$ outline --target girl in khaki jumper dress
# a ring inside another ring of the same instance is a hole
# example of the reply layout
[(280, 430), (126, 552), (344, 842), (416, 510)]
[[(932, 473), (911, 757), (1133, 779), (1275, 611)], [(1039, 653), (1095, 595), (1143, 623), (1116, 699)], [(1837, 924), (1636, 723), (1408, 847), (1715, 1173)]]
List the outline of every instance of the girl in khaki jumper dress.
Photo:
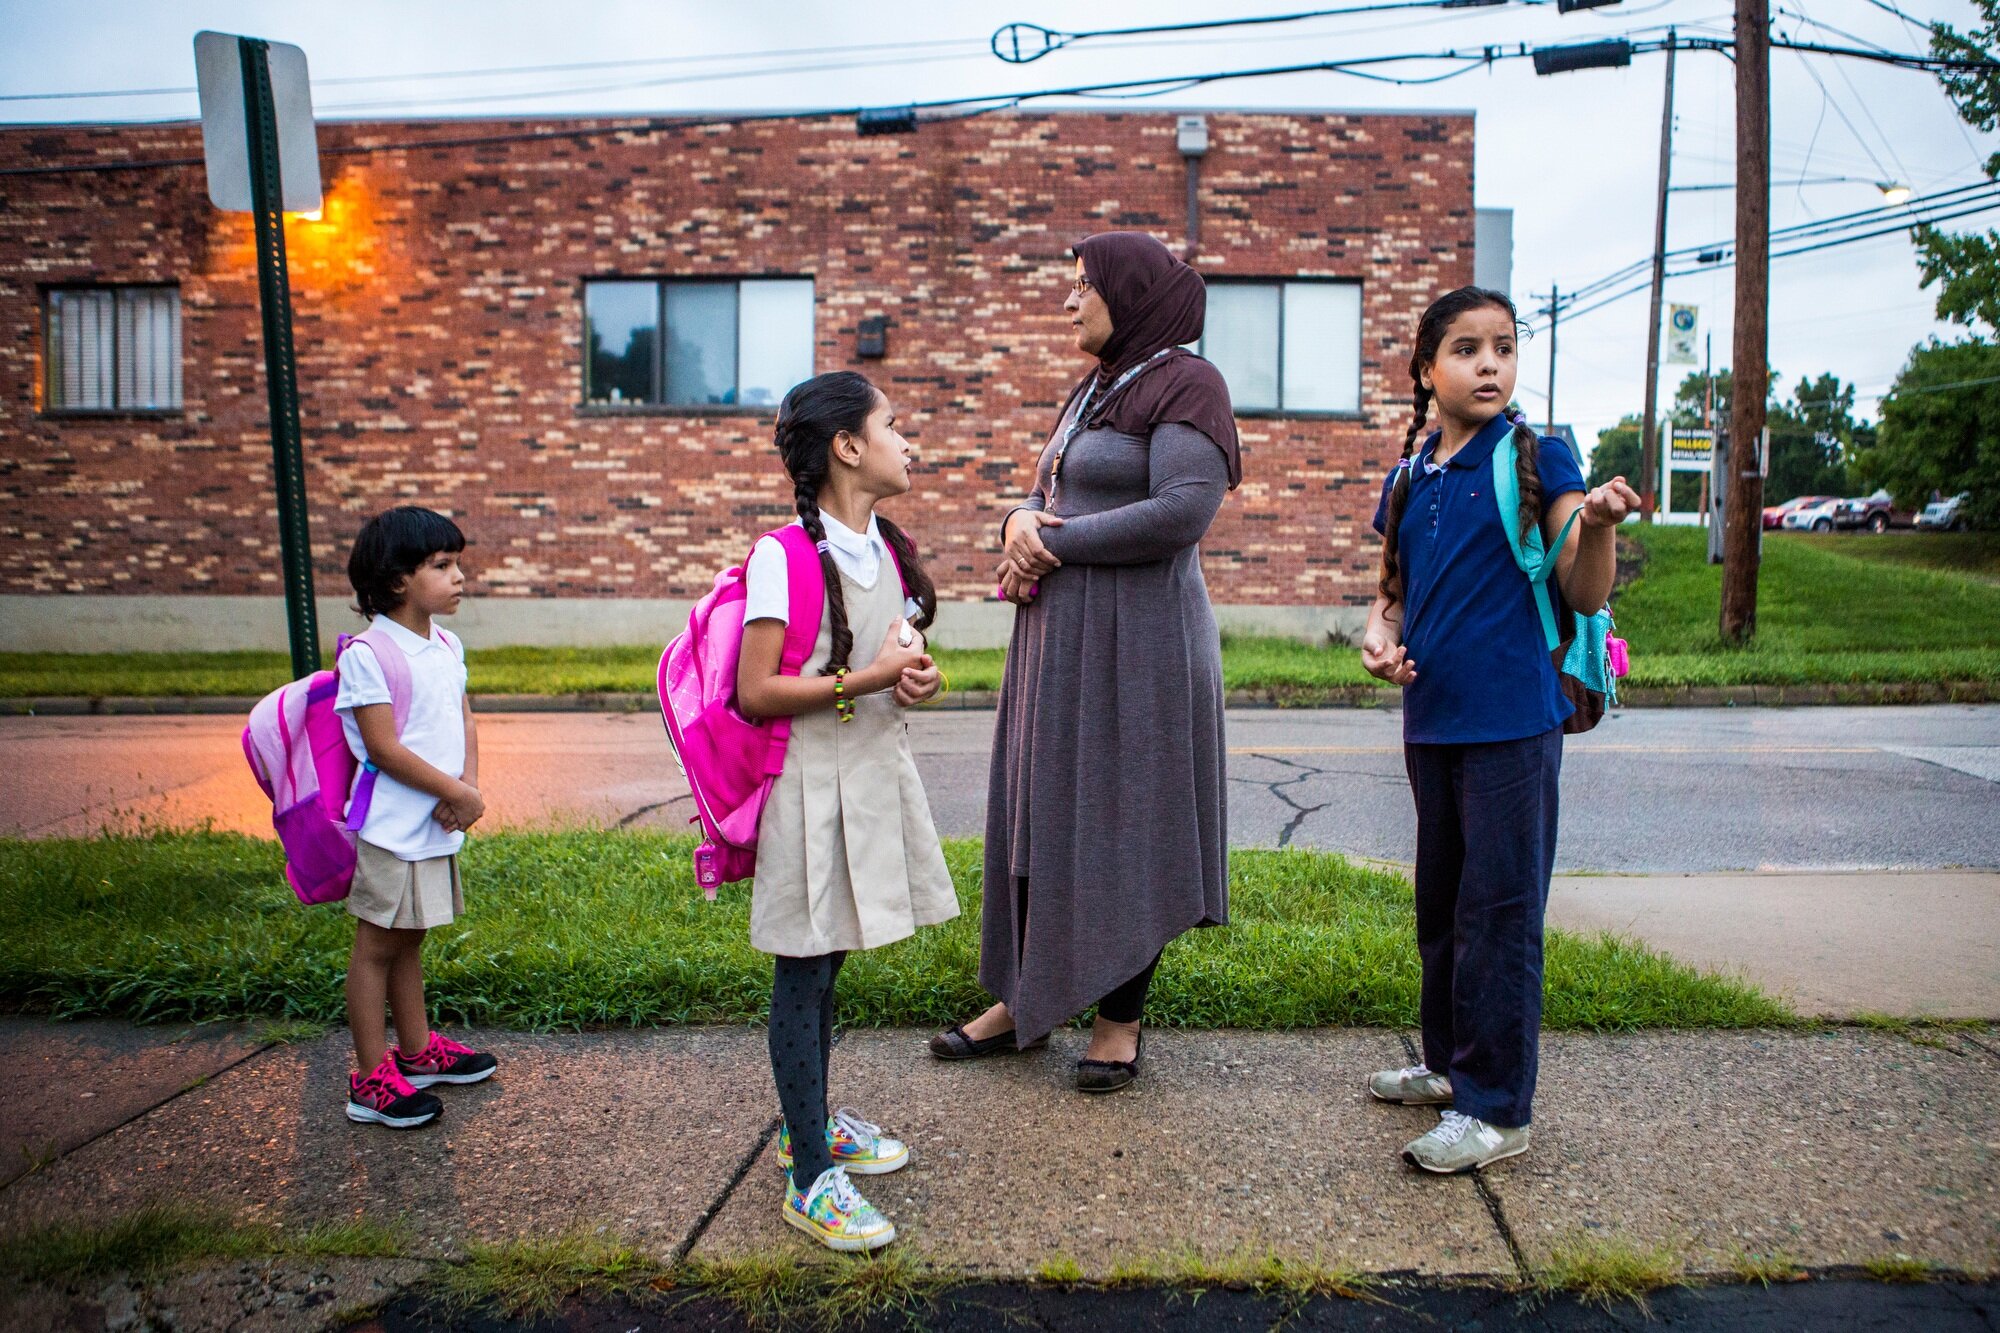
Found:
[[(779, 1158), (788, 1170), (784, 1218), (836, 1251), (873, 1250), (895, 1238), (894, 1227), (853, 1188), (847, 1174), (885, 1174), (907, 1163), (908, 1148), (851, 1110), (828, 1116), (826, 1087), (837, 973), (848, 951), (887, 945), (958, 914), (958, 904), (907, 739), (902, 710), (936, 696), (941, 678), (922, 637), (936, 612), (936, 594), (908, 538), (873, 506), (909, 489), (909, 453), (886, 398), (860, 374), (836, 371), (794, 387), (781, 405), (774, 438), (794, 487), (799, 522), (817, 545), (827, 591), (816, 647), (796, 677), (778, 674), (789, 603), (785, 550), (774, 537), (759, 541), (747, 565), (745, 621), (736, 702), (745, 717), (793, 717), (784, 764), (761, 816), (750, 925), (752, 946), (775, 956), (769, 1036), (773, 1072), (784, 1113)], [(849, 668), (856, 647), (874, 653), (867, 666)]]

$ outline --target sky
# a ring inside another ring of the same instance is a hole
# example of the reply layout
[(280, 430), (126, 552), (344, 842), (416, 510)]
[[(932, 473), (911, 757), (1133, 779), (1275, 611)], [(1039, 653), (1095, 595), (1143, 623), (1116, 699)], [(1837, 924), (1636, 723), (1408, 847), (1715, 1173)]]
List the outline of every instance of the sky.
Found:
[[(1159, 0), (1057, 5), (1049, 1), (700, 4), (605, 0), (585, 4), (351, 0), (323, 6), (220, 0), (100, 0), (86, 6), (0, 0), (0, 122), (194, 119), (194, 93), (24, 101), (23, 94), (190, 87), (193, 34), (205, 28), (296, 43), (308, 54), (320, 119), (849, 107), (1378, 55), (1663, 34), (1729, 37), (1729, 0), (1636, 0), (1562, 16), (1554, 3), (1361, 14), (1192, 34), (1085, 38), (1028, 65), (1003, 64), (987, 47), (994, 30), (1013, 21), (1075, 31), (1296, 12), (1315, 0)], [(1395, 86), (1327, 72), (1231, 81), (1116, 105), (1184, 108), (1441, 109), (1476, 112), (1476, 204), (1514, 210), (1513, 295), (1526, 315), (1554, 284), (1573, 290), (1651, 254), (1665, 57), (1641, 54), (1630, 67), (1537, 77), (1522, 59), (1425, 86)], [(1885, 206), (1879, 181), (1926, 193), (1977, 182), (2000, 139), (1965, 127), (1931, 75), (1830, 56), (1772, 53), (1772, 227)], [(1870, 417), (1915, 343), (1962, 332), (1937, 320), (1905, 232), (1772, 264), (1769, 357), (1788, 395), (1802, 376), (1830, 372), (1860, 388), (1859, 416)], [(1582, 444), (1642, 405), (1648, 306), (1644, 291), (1561, 325), (1553, 415), (1574, 425)], [(1924, 51), (1926, 21), (1976, 26), (1970, 0), (1770, 0), (1777, 32), (1827, 44)], [(1732, 65), (1719, 53), (1681, 52), (1676, 70), (1673, 181), (1678, 185), (1729, 184), (1734, 168)], [(1725, 268), (1669, 280), (1666, 301), (1697, 305), (1719, 369), (1730, 360), (1733, 271)], [(1733, 237), (1732, 189), (1674, 192), (1669, 208), (1669, 249)], [(1548, 337), (1523, 343), (1518, 398), (1535, 420), (1547, 415)], [(1691, 366), (1662, 367), (1663, 402)], [(1447, 67), (1412, 64), (1397, 71), (1425, 77)], [(1991, 213), (1949, 225), (1994, 226)]]

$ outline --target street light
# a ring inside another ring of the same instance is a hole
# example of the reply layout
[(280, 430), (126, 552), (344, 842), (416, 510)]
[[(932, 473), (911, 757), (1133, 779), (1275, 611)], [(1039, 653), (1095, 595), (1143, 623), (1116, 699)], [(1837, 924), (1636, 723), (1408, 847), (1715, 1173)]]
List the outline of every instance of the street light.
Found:
[(1901, 204), (1910, 198), (1912, 191), (1908, 186), (1895, 182), (1878, 182), (1878, 188), (1881, 192), (1885, 206), (1893, 206)]

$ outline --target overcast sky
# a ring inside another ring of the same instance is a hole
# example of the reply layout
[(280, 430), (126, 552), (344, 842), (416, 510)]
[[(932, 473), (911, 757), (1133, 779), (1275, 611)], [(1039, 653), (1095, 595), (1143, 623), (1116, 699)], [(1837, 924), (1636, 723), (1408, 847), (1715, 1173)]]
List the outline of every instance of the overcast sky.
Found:
[[(1500, 43), (1546, 44), (1619, 34), (1728, 36), (1728, 0), (1639, 0), (1563, 17), (1552, 3), (1459, 11), (1366, 14), (1188, 36), (1090, 39), (1018, 68), (994, 59), (986, 38), (1006, 21), (1104, 28), (1294, 11), (1312, 0), (1154, 0), (1150, 3), (737, 3), (442, 3), (347, 0), (331, 5), (114, 0), (72, 5), (0, 0), (0, 121), (179, 119), (197, 115), (193, 92), (85, 100), (13, 100), (27, 93), (183, 88), (193, 83), (192, 34), (205, 28), (295, 42), (308, 53), (321, 119), (854, 106)], [(1432, 108), (1475, 110), (1477, 204), (1515, 210), (1513, 293), (1525, 313), (1553, 282), (1573, 290), (1651, 251), (1664, 57), (1651, 54), (1624, 68), (1537, 78), (1524, 60), (1427, 86), (1399, 87), (1328, 73), (1235, 81), (1162, 96), (1173, 107)], [(1773, 227), (1878, 206), (1880, 180), (1926, 193), (1981, 180), (1980, 164), (2000, 141), (1964, 128), (1932, 77), (1851, 60), (1780, 52), (1773, 55)], [(1830, 371), (1859, 386), (1867, 416), (1916, 342), (1957, 333), (1936, 321), (1905, 233), (1773, 264), (1770, 356), (1789, 393), (1801, 375)], [(1562, 326), (1555, 415), (1575, 424), (1583, 442), (1642, 404), (1647, 306), (1644, 292)], [(1675, 183), (1727, 183), (1733, 172), (1733, 98), (1728, 60), (1714, 53), (1682, 53), (1676, 81)], [(1923, 51), (1923, 20), (1975, 24), (1966, 0), (1896, 0), (1913, 25), (1869, 0), (1771, 0), (1779, 31), (1809, 40)], [(1727, 268), (1670, 281), (1666, 299), (1697, 304), (1720, 366), (1728, 362), (1733, 274)], [(1669, 248), (1732, 237), (1733, 194), (1717, 189), (1672, 196)], [(1524, 346), (1520, 398), (1538, 420), (1545, 410), (1547, 337)], [(632, 61), (619, 67), (443, 78), (440, 72)], [(1687, 368), (1665, 369), (1663, 398)], [(1436, 64), (1398, 67), (1419, 76), (1443, 71)], [(1992, 224), (1987, 214), (1953, 226)]]

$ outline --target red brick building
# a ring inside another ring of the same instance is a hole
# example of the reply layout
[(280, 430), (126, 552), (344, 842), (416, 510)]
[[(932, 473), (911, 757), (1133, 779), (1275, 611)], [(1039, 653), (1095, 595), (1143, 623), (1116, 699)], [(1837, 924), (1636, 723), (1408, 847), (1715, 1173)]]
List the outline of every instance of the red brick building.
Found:
[[(1144, 228), (1180, 248), (1188, 237), (1187, 176), (1172, 112), (1015, 114), (924, 124), (913, 134), (862, 138), (848, 120), (796, 119), (657, 130), (592, 119), (322, 125), (323, 213), (288, 223), (315, 568), (328, 611), (345, 603), (345, 548), (364, 516), (393, 502), (421, 502), (455, 514), (475, 542), (476, 642), (663, 639), (674, 611), (790, 507), (770, 441), (771, 403), (802, 373), (857, 367), (890, 393), (923, 460), (915, 491), (892, 510), (918, 537), (953, 608), (939, 624), (947, 641), (993, 641), (1005, 620), (990, 603), (993, 524), (1021, 492), (1065, 391), (1084, 369), (1063, 313), (1073, 238), (1099, 229)], [(0, 129), (0, 494), (0, 646), (282, 641), (271, 463), (250, 220), (208, 204), (196, 125)], [(1375, 557), (1366, 522), (1406, 421), (1408, 337), (1425, 302), (1475, 276), (1471, 114), (1211, 112), (1198, 181), (1198, 266), (1212, 283), (1208, 352), (1228, 374), (1239, 409), (1246, 473), (1204, 546), (1207, 579), (1227, 624), (1296, 630), (1351, 623), (1371, 592)]]

